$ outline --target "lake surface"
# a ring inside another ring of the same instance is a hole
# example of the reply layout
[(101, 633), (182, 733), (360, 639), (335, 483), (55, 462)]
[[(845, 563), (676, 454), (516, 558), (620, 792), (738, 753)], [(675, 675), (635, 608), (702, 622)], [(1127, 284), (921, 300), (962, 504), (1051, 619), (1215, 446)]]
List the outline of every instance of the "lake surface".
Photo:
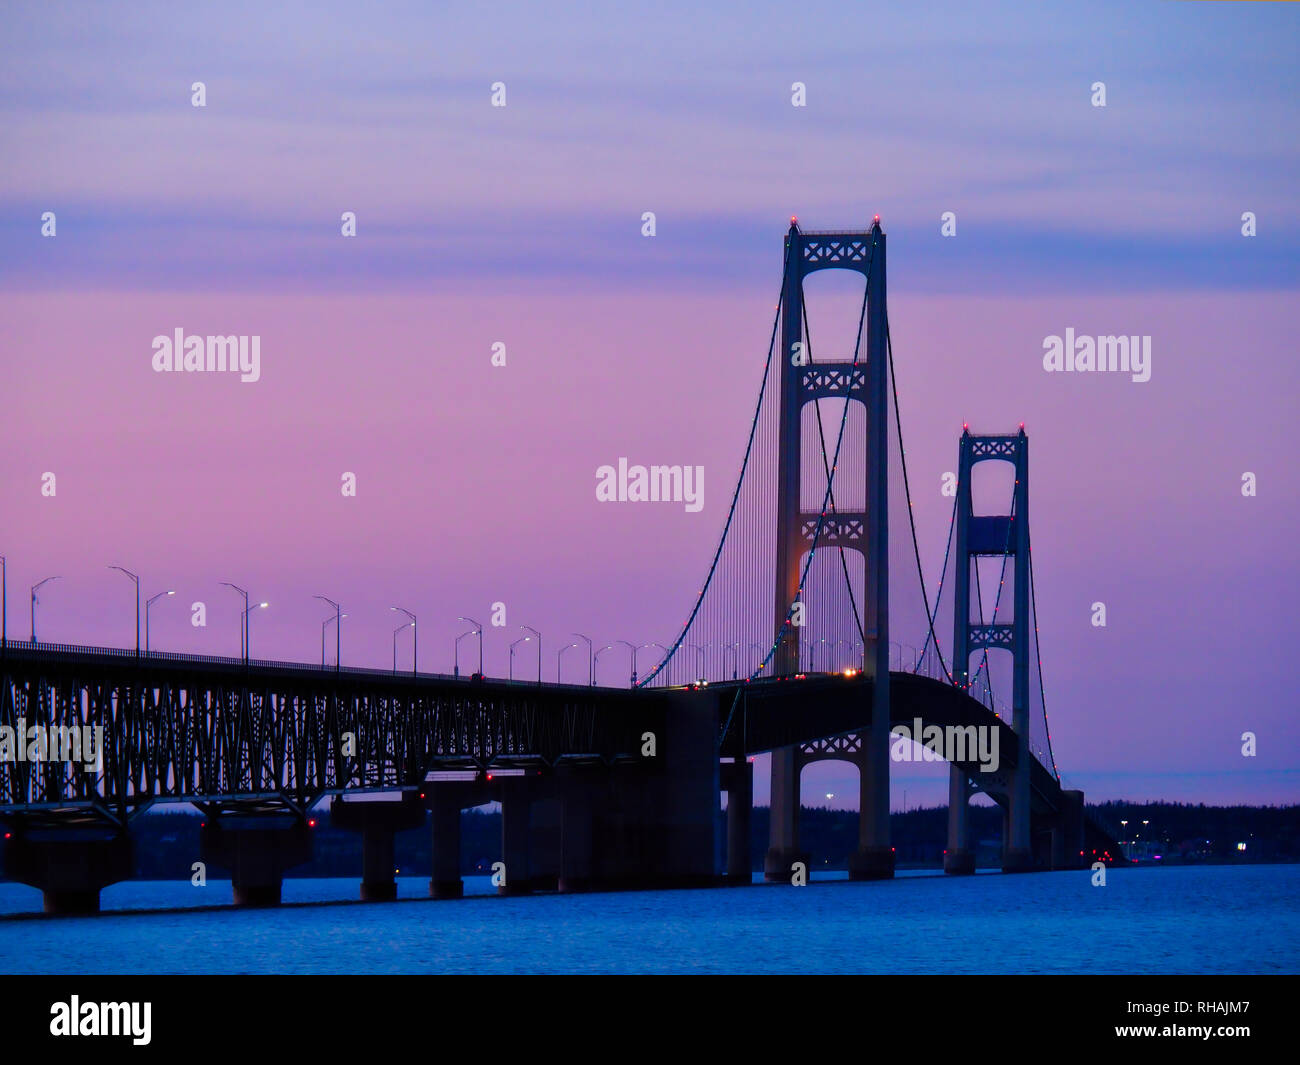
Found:
[[(109, 887), (101, 897), (106, 913), (90, 918), (0, 917), (0, 973), (726, 973), (1294, 973), (1300, 970), (1300, 865), (1134, 868), (1109, 871), (1106, 887), (1093, 887), (1090, 871), (949, 878), (933, 873), (901, 873), (893, 882), (853, 883), (832, 874), (800, 889), (782, 884), (724, 889), (498, 898), (486, 877), (466, 878), (467, 899), (428, 901), (426, 878), (399, 878), (399, 902), (356, 903), (357, 879), (286, 879), (279, 909), (237, 910), (229, 907), (230, 882), (129, 882)], [(29, 914), (40, 909), (40, 894), (24, 885), (0, 884), (0, 915)]]

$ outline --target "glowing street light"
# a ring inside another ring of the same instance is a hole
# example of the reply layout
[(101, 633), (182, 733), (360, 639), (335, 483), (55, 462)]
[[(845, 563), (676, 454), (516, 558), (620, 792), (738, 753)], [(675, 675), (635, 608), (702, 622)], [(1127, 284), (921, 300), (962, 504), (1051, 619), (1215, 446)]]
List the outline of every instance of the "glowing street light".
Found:
[(153, 603), (160, 598), (174, 596), (175, 590), (168, 590), (160, 593), (153, 596), (146, 601), (145, 610), (145, 652), (148, 656), (150, 649), (150, 641), (149, 637), (150, 629), (149, 619), (150, 615), (150, 609)]

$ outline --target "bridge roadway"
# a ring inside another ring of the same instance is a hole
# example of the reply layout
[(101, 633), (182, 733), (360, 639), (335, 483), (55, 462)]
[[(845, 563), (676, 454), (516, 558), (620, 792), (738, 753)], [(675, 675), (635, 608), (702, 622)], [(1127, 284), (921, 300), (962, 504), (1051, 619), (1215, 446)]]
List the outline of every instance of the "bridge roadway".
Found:
[[(6, 875), (43, 889), (47, 911), (94, 910), (101, 886), (132, 876), (131, 819), (156, 803), (189, 802), (206, 814), (202, 859), (231, 870), (237, 903), (278, 902), (283, 872), (310, 858), (309, 810), (331, 795), (334, 820), (364, 836), (363, 898), (392, 898), (392, 833), (432, 820), (436, 844), (431, 894), (459, 895), (459, 810), (493, 800), (503, 804), (503, 851), (515, 874), (510, 889), (712, 883), (720, 788), (730, 793), (729, 871), (733, 880), (748, 879), (748, 816), (753, 776), (746, 757), (782, 746), (812, 743), (870, 727), (871, 679), (822, 674), (742, 685), (738, 703), (735, 684), (629, 690), (195, 656), (10, 643), (0, 651), (0, 740), (37, 725), (104, 729), (98, 765), (88, 772), (79, 762), (17, 760), (12, 742), (0, 763), (0, 820), (10, 832), (4, 848)], [(1017, 746), (1009, 728), (980, 704), (951, 686), (907, 673), (893, 673), (893, 722), (989, 726), (1000, 730), (998, 773), (962, 765), (979, 787), (1005, 807)], [(1044, 831), (1059, 824), (1071, 804), (1054, 777), (1033, 761), (1033, 815)], [(1120, 852), (1101, 830), (1090, 824), (1080, 849)], [(718, 734), (735, 710), (721, 745)]]

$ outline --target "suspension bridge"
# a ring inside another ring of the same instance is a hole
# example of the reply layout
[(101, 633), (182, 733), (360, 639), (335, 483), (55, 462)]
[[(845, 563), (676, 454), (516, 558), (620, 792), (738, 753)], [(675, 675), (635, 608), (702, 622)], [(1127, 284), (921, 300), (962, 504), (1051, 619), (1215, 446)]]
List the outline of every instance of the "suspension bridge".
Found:
[[(494, 800), (502, 804), (502, 892), (750, 883), (754, 755), (771, 753), (771, 814), (765, 878), (788, 882), (809, 859), (799, 843), (800, 773), (821, 759), (852, 762), (860, 775), (859, 839), (848, 869), (853, 880), (893, 877), (889, 806), (893, 729), (918, 725), (950, 762), (947, 873), (975, 871), (968, 804), (977, 790), (1003, 808), (1002, 870), (1066, 869), (1121, 857), (1111, 833), (1085, 813), (1082, 792), (1063, 787), (1052, 751), (1039, 646), (1029, 519), (1029, 447), (1026, 432), (960, 436), (954, 501), (942, 564), (927, 583), (914, 518), (887, 307), (885, 235), (877, 219), (864, 231), (807, 232), (793, 220), (785, 236), (781, 286), (734, 492), (699, 590), (659, 664), (626, 689), (414, 673), (5, 641), (0, 649), (0, 815), (6, 876), (41, 889), (47, 912), (93, 912), (103, 887), (133, 875), (132, 820), (157, 803), (190, 803), (204, 814), (201, 861), (230, 871), (236, 904), (278, 903), (284, 873), (312, 856), (313, 807), (328, 797), (333, 821), (362, 835), (363, 899), (395, 898), (393, 834), (428, 823), (433, 839), (432, 896), (460, 895), (460, 810)], [(862, 294), (852, 350), (825, 355), (813, 347), (805, 279), (823, 269), (860, 274)], [(28, 735), (89, 735), (100, 734), (93, 765), (27, 751)], [(1000, 512), (976, 505), (975, 468), (985, 462), (1009, 464), (1014, 478)], [(725, 834), (725, 874), (714, 867)]]

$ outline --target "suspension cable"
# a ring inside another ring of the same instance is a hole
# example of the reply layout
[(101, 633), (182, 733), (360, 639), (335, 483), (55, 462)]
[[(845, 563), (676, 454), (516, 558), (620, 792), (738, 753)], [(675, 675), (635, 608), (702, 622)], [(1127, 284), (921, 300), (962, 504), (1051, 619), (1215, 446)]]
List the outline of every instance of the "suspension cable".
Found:
[[(900, 459), (915, 559), (923, 602), (928, 602), (917, 536), (902, 434), (897, 387), (887, 309), (885, 311), (885, 325), (888, 359), (896, 427), (899, 440)], [(928, 617), (929, 638), (933, 640), (940, 663), (949, 682), (956, 683), (944, 660), (934, 630), (934, 615)], [(937, 595), (935, 609), (937, 615), (939, 599)], [(950, 547), (952, 539), (952, 526), (950, 526)], [(947, 555), (946, 551), (944, 567), (946, 573)], [(956, 506), (954, 502), (954, 522), (956, 514)], [(940, 596), (943, 578), (941, 574)]]
[(708, 574), (691, 611), (679, 635), (669, 651), (652, 671), (635, 686), (644, 688), (662, 671), (684, 642), (687, 634), (699, 611), (713, 579), (734, 518), (741, 490), (753, 450), (753, 446), (768, 382), (784, 298), (785, 283), (790, 264), (790, 250), (793, 242), (788, 240), (783, 265), (781, 290), (777, 303), (770, 337), (768, 354), (754, 415), (752, 420), (742, 464), (729, 510)]

